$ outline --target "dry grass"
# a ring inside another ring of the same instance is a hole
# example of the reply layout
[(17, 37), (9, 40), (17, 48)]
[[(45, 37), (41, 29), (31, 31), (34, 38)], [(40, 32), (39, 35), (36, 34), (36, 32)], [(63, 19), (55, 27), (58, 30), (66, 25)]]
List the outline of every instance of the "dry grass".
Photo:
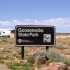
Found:
[[(14, 39), (8, 38), (6, 36), (5, 38), (0, 38), (0, 48), (4, 48), (4, 50), (6, 50), (6, 52), (3, 52), (0, 50), (0, 56), (5, 57), (5, 58), (2, 60), (3, 61), (5, 62), (5, 60), (7, 60), (7, 59), (10, 60), (11, 62), (13, 62), (14, 57), (17, 57), (17, 59), (23, 60), (21, 59), (21, 55), (19, 55), (17, 54), (18, 51), (21, 51), (21, 47), (16, 47), (14, 46)], [(56, 39), (56, 45), (59, 45), (60, 47), (63, 46), (63, 49), (58, 49), (58, 48), (56, 48), (56, 46), (55, 47), (50, 47), (49, 49), (52, 50), (58, 51), (61, 55), (64, 55), (67, 56), (68, 58), (70, 58), (70, 38), (58, 38)], [(38, 52), (39, 51), (40, 52), (40, 51), (46, 51), (46, 47), (44, 46), (43, 47), (39, 47), (37, 46), (37, 47), (24, 47), (24, 51), (26, 52), (24, 54), (25, 54), (25, 58), (24, 59), (26, 59), (29, 55), (30, 51), (32, 54), (33, 52)], [(22, 66), (22, 63), (19, 64), (19, 67), (22, 68), (21, 70), (23, 70), (25, 68)], [(69, 56), (69, 57), (68, 56)]]

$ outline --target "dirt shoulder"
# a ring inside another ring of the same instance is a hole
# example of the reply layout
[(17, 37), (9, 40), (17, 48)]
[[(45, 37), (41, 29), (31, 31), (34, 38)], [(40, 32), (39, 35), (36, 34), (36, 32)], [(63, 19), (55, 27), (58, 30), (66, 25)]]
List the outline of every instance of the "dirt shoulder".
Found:
[(10, 70), (12, 69), (8, 69), (6, 65), (4, 64), (0, 64), (0, 70)]

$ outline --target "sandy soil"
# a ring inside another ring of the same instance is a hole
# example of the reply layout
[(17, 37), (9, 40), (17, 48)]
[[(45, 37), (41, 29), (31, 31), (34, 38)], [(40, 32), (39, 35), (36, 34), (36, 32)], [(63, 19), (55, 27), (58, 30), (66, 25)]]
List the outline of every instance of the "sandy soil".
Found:
[(8, 69), (6, 65), (4, 64), (0, 64), (0, 70), (10, 70), (12, 69)]

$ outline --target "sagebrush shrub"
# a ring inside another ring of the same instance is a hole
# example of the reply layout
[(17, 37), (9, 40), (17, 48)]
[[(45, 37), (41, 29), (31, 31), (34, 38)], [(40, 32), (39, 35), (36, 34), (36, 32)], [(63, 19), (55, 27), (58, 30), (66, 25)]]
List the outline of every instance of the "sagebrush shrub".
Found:
[(27, 62), (32, 63), (34, 64), (35, 62), (35, 57), (34, 56), (30, 56), (27, 58)]
[(45, 52), (39, 52), (35, 54), (35, 56), (39, 55), (42, 56), (42, 55), (47, 57), (53, 61), (59, 61), (60, 60), (59, 57), (60, 59), (60, 54), (58, 52), (50, 50), (49, 50)]
[[(65, 56), (61, 56), (60, 53), (56, 52), (58, 51), (51, 50), (49, 50), (45, 52), (39, 52), (35, 54), (35, 58), (38, 54), (39, 55), (47, 56), (51, 61), (52, 62), (63, 62), (68, 65), (70, 66), (70, 59)], [(49, 60), (47, 64), (48, 65), (49, 64)]]

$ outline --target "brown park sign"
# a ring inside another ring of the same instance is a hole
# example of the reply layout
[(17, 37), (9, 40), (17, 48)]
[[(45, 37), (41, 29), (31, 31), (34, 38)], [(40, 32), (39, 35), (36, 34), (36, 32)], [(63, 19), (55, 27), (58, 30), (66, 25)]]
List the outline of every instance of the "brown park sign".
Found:
[(55, 46), (55, 33), (56, 29), (55, 31), (55, 26), (45, 25), (16, 25), (15, 28), (15, 46)]

